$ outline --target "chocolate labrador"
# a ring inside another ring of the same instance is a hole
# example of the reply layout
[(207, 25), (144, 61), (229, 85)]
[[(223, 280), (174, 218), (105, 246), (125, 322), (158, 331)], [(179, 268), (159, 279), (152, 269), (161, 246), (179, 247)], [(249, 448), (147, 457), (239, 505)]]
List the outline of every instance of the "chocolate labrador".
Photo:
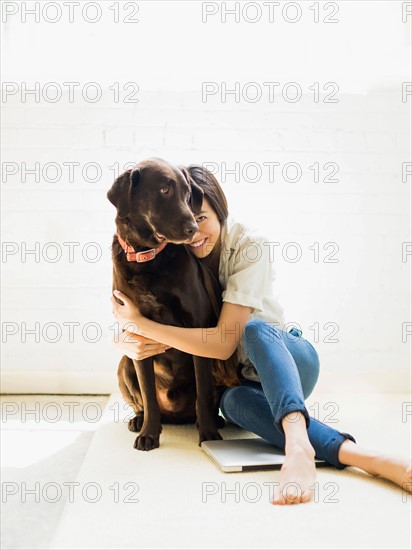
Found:
[[(153, 157), (142, 162), (118, 177), (107, 194), (108, 199), (117, 209), (116, 223), (117, 231), (112, 241), (113, 289), (120, 289), (137, 305), (142, 315), (160, 323), (189, 328), (216, 326), (221, 305), (221, 288), (212, 273), (182, 244), (191, 242), (198, 229), (194, 216), (200, 211), (203, 198), (203, 190), (190, 177), (188, 171)], [(222, 439), (217, 429), (225, 423), (218, 413), (219, 401), (226, 379), (231, 379), (236, 363), (236, 356), (225, 362), (190, 355), (173, 348), (163, 353), (141, 360), (133, 360), (126, 356), (122, 357), (118, 370), (118, 381), (123, 397), (132, 407), (136, 416), (129, 421), (129, 430), (139, 433), (134, 444), (135, 449), (148, 451), (158, 447), (162, 423), (196, 423), (199, 433), (199, 441)]]

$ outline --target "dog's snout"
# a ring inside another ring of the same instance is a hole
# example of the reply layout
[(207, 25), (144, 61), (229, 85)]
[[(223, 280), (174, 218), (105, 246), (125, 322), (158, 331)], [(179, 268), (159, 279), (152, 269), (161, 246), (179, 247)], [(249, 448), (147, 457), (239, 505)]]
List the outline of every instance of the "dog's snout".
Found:
[(190, 237), (194, 235), (198, 230), (198, 228), (197, 224), (193, 223), (189, 223), (184, 226), (184, 233)]

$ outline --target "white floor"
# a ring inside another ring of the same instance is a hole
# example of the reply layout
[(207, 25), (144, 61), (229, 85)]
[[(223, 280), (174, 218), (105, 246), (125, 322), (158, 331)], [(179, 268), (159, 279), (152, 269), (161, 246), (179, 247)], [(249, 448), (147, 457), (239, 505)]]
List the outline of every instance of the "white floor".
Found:
[[(118, 393), (108, 400), (106, 396), (2, 396), (2, 549), (53, 549), (200, 548), (369, 549), (406, 549), (411, 547), (411, 496), (389, 481), (372, 477), (354, 467), (339, 471), (331, 467), (318, 469), (316, 501), (304, 505), (279, 507), (270, 504), (271, 484), (278, 480), (279, 471), (266, 471), (223, 474), (197, 445), (197, 433), (193, 426), (164, 426), (159, 449), (147, 453), (135, 451), (132, 447), (135, 435), (128, 431), (124, 419), (128, 412)], [(410, 394), (322, 394), (315, 391), (306, 402), (311, 415), (324, 422), (339, 421), (331, 424), (339, 430), (351, 433), (360, 445), (408, 456), (411, 452), (412, 401)], [(253, 435), (230, 425), (221, 431), (224, 438), (247, 437)]]
[(102, 415), (109, 396), (1, 395), (1, 474), (2, 487), (1, 518), (1, 549), (42, 549), (47, 548), (55, 531), (66, 502), (68, 482), (75, 481), (94, 435), (98, 423), (92, 422), (96, 416)]

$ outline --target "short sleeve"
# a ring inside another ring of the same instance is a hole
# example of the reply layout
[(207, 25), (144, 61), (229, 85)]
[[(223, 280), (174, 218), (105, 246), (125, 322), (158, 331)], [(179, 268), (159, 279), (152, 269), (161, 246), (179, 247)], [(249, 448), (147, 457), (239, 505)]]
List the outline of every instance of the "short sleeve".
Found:
[(264, 237), (244, 235), (237, 244), (232, 262), (229, 267), (229, 272), (226, 287), (222, 294), (222, 301), (250, 307), (257, 311), (263, 311), (263, 303), (265, 296), (272, 295), (272, 288), (274, 277), (274, 270), (271, 259), (270, 250), (270, 244)]

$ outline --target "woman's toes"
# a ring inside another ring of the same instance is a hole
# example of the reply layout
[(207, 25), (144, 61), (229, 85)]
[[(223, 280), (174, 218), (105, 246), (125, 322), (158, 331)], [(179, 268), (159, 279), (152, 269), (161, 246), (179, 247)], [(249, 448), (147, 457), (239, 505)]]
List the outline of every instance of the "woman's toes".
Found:
[(301, 489), (297, 487), (295, 485), (291, 487), (286, 487), (286, 491), (282, 491), (282, 495), (284, 500), (288, 503), (292, 503), (300, 500), (301, 493), (302, 493)]
[(304, 491), (302, 495), (301, 500), (302, 503), (311, 501), (312, 497), (312, 491), (308, 490), (309, 491)]
[(292, 494), (288, 493), (290, 494), (283, 494), (280, 496), (278, 496), (270, 502), (275, 505), (280, 505), (297, 504), (301, 502), (305, 502), (300, 495), (295, 494), (297, 493)]

